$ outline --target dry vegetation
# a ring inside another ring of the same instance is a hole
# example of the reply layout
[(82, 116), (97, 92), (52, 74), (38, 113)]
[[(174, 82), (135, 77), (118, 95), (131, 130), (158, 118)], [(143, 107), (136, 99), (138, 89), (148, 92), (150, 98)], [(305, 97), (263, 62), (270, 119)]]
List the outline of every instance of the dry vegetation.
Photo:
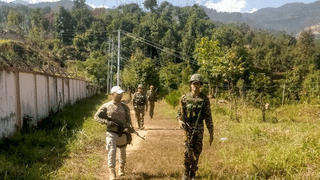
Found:
[[(215, 139), (213, 144), (210, 148), (208, 141), (208, 131), (205, 132), (203, 152), (200, 159), (197, 179), (320, 179), (320, 165), (319, 160), (320, 156), (319, 107), (308, 105), (293, 105), (270, 109), (267, 113), (267, 122), (261, 122), (260, 110), (244, 105), (239, 106), (240, 123), (230, 120), (228, 104), (216, 106), (212, 103), (212, 111), (215, 128)], [(138, 132), (146, 136), (146, 141), (141, 141), (137, 144), (138, 137), (134, 136), (134, 145), (128, 147), (129, 150), (126, 169), (127, 175), (120, 179), (181, 179), (183, 167), (183, 131), (179, 130), (175, 117), (177, 110), (162, 101), (156, 104), (157, 109), (154, 119), (150, 119), (146, 113), (146, 130)], [(84, 121), (79, 127), (73, 130), (60, 127), (59, 132), (63, 133), (70, 132), (72, 136), (65, 140), (65, 151), (58, 151), (58, 156), (51, 156), (57, 160), (47, 160), (47, 162), (61, 162), (58, 167), (48, 164), (34, 163), (32, 168), (19, 167), (30, 174), (35, 173), (37, 168), (44, 166), (45, 170), (38, 171), (39, 176), (24, 176), (28, 177), (41, 177), (47, 179), (108, 179), (108, 170), (106, 165), (105, 142), (105, 127), (95, 122), (93, 116), (96, 110), (107, 99), (101, 100), (84, 116), (77, 116), (76, 121)], [(14, 162), (6, 161), (2, 155), (2, 165), (8, 164), (8, 170), (16, 166)], [(134, 116), (132, 116), (134, 125), (136, 127)], [(12, 176), (13, 170), (8, 171)]]

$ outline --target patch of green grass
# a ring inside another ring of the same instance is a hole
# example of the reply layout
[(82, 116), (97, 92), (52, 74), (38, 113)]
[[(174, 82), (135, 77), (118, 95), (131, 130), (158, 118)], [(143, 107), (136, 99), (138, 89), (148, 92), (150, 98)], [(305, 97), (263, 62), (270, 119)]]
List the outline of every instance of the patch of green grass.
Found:
[(97, 95), (89, 99), (82, 100), (78, 103), (72, 106), (67, 106), (64, 110), (53, 117), (47, 118), (41, 123), (37, 129), (28, 129), (27, 133), (21, 132), (15, 133), (13, 137), (9, 139), (5, 139), (0, 142), (0, 177), (4, 177), (4, 179), (49, 179), (59, 177), (57, 172), (63, 165), (67, 159), (71, 156), (74, 151), (78, 151), (89, 144), (94, 144), (95, 140), (90, 133), (94, 132), (94, 130), (86, 132), (85, 127), (92, 123), (93, 116), (97, 109), (106, 99), (106, 95)]
[(3, 44), (12, 42), (12, 40), (2, 39), (0, 39), (0, 45)]
[[(208, 141), (208, 133), (205, 133), (204, 142), (204, 150), (201, 156), (199, 174), (204, 179), (320, 179), (320, 164), (318, 160), (320, 157), (320, 131), (319, 133), (320, 124), (319, 118), (317, 118), (318, 107), (310, 105), (288, 105), (276, 109), (272, 109), (267, 112), (267, 122), (261, 122), (261, 110), (247, 107), (238, 112), (241, 119), (240, 123), (232, 121), (228, 115), (220, 112), (227, 111), (227, 107), (219, 107), (223, 110), (212, 110), (215, 127), (215, 140), (213, 146), (209, 147)], [(280, 121), (269, 121), (273, 118)]]

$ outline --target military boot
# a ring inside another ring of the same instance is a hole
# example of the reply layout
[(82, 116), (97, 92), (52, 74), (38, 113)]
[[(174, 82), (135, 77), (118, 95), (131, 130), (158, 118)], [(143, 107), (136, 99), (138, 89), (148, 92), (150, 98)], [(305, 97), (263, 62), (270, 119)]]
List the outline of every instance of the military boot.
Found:
[(183, 176), (182, 175), (182, 180), (190, 180), (190, 171), (189, 170), (185, 170)]
[(196, 178), (196, 171), (192, 170), (190, 172), (190, 178), (191, 180), (195, 180)]
[(110, 172), (109, 179), (110, 180), (115, 180), (116, 179), (116, 175), (115, 170), (114, 168), (109, 168), (109, 174)]
[(124, 168), (124, 164), (120, 164), (119, 171), (119, 176), (124, 176), (125, 175)]

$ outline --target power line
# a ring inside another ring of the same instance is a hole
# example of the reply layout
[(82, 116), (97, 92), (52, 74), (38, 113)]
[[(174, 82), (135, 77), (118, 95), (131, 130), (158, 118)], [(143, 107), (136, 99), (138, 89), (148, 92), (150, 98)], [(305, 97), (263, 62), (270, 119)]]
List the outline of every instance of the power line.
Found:
[[(172, 56), (176, 56), (175, 57), (190, 63), (196, 66), (199, 66), (194, 60), (190, 59), (190, 61), (189, 61), (178, 55), (163, 49), (164, 48), (161, 48), (157, 46), (147, 42), (132, 35), (128, 33), (126, 33), (124, 34), (134, 39), (142, 42), (155, 48), (167, 53), (167, 54), (171, 54)], [(169, 47), (168, 49), (170, 49)]]
[[(160, 44), (158, 44), (152, 41), (150, 41), (144, 38), (140, 37), (135, 37), (138, 38), (144, 41), (151, 43), (155, 46), (158, 46), (160, 48), (164, 48), (171, 49), (174, 53), (178, 53), (178, 54), (186, 56), (192, 59), (193, 59), (193, 57), (187, 54), (183, 53), (177, 51), (167, 47)], [(123, 30), (122, 30), (126, 36), (125, 32), (126, 33), (129, 34), (133, 36), (135, 35), (132, 35), (132, 33), (127, 32)]]

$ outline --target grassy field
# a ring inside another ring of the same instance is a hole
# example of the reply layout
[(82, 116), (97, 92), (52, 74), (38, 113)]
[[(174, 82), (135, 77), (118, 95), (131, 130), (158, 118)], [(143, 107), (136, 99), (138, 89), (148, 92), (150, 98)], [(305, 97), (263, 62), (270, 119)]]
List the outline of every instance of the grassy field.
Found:
[[(320, 130), (319, 117), (320, 108), (316, 105), (288, 105), (278, 108), (271, 108), (266, 114), (267, 122), (262, 122), (260, 110), (244, 105), (238, 107), (240, 123), (230, 120), (229, 104), (217, 105), (212, 104), (212, 112), (215, 129), (215, 139), (213, 144), (210, 148), (208, 141), (208, 131), (205, 132), (203, 152), (199, 164), (198, 179), (320, 179)], [(74, 106), (69, 107), (55, 117), (52, 129), (17, 134), (10, 140), (2, 141), (0, 145), (0, 179), (103, 179), (106, 169), (102, 169), (106, 157), (104, 146), (105, 142), (105, 127), (95, 122), (93, 116), (98, 107), (107, 100), (105, 96), (95, 96), (94, 98), (85, 100)], [(147, 132), (146, 140), (139, 145), (139, 149), (130, 154), (127, 160), (126, 175), (123, 179), (180, 179), (182, 174), (183, 150), (183, 131), (177, 129), (177, 123), (175, 119), (177, 109), (171, 107), (163, 101), (156, 103), (157, 110), (153, 120), (146, 118), (146, 126), (151, 127)]]
[(83, 100), (73, 106), (69, 106), (52, 118), (45, 119), (42, 126), (35, 130), (30, 129), (20, 133), (16, 133), (11, 139), (5, 139), (0, 142), (0, 179), (69, 179), (67, 174), (72, 174), (73, 171), (80, 170), (80, 166), (70, 172), (58, 173), (68, 167), (68, 159), (73, 159), (72, 156), (82, 156), (85, 160), (78, 164), (83, 168), (84, 174), (90, 178), (90, 174), (87, 175), (96, 163), (89, 161), (95, 157), (87, 156), (86, 150), (88, 151), (97, 144), (104, 144), (99, 136), (103, 137), (103, 133), (98, 133), (105, 131), (104, 127), (100, 126), (91, 127), (93, 123), (92, 116), (107, 97), (104, 95), (98, 95), (88, 99)]

